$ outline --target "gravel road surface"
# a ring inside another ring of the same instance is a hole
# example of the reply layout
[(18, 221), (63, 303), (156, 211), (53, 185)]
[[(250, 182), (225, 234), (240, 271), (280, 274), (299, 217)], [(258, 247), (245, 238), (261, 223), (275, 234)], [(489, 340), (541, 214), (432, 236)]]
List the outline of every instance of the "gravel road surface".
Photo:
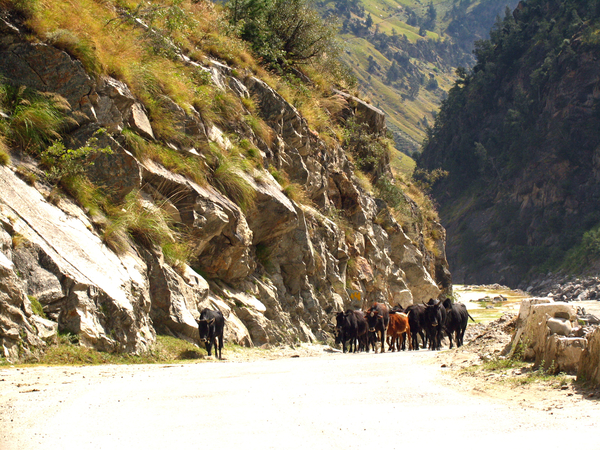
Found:
[(0, 450), (131, 449), (362, 449), (451, 448), (458, 445), (463, 449), (564, 448), (578, 442), (585, 448), (597, 448), (600, 435), (600, 411), (596, 402), (584, 401), (566, 404), (548, 411), (520, 402), (504, 402), (456, 388), (448, 378), (449, 374), (434, 358), (436, 352), (423, 351), (377, 354), (324, 353), (320, 356), (244, 362), (215, 362), (177, 365), (0, 368)]

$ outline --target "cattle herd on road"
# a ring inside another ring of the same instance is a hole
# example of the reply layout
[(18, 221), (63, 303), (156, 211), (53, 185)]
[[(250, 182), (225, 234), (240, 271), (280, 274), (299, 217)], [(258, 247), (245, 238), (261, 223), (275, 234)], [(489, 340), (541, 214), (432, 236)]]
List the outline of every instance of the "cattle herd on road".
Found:
[(460, 303), (453, 303), (449, 298), (443, 301), (431, 299), (428, 303), (416, 304), (404, 309), (398, 306), (390, 309), (384, 304), (375, 302), (367, 311), (354, 310), (336, 313), (335, 340), (336, 344), (341, 344), (344, 353), (348, 350), (352, 352), (376, 350), (376, 343), (380, 342), (380, 352), (385, 352), (386, 336), (389, 351), (405, 350), (408, 342), (408, 350), (419, 350), (420, 345), (431, 350), (441, 350), (442, 341), (445, 334), (448, 338), (452, 349), (454, 342), (458, 348), (463, 344), (463, 339), (469, 318), (474, 321), (468, 312), (465, 305)]
[[(434, 350), (440, 350), (445, 333), (449, 339), (451, 349), (453, 345), (453, 339), (457, 347), (461, 346), (469, 317), (473, 321), (464, 304), (454, 303), (449, 299), (442, 301), (432, 299), (427, 303), (412, 305), (404, 309), (398, 306), (390, 310), (385, 304), (376, 302), (366, 311), (352, 310), (336, 313), (335, 340), (336, 344), (341, 344), (344, 353), (348, 350), (352, 352), (376, 350), (378, 342), (380, 346), (380, 352), (385, 352), (386, 336), (389, 351), (405, 350), (408, 342), (408, 350), (419, 350), (420, 346)], [(220, 311), (205, 308), (197, 321), (200, 342), (204, 343), (209, 357), (214, 347), (215, 356), (220, 360), (223, 345), (224, 317)]]

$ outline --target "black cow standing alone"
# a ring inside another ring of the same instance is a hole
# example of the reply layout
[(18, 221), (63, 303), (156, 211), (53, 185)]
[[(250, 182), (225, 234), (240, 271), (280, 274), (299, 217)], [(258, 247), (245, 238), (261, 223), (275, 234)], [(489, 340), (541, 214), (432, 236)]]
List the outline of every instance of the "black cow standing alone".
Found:
[(205, 308), (200, 314), (199, 320), (197, 320), (199, 333), (200, 342), (204, 342), (209, 357), (211, 354), (211, 350), (214, 345), (215, 351), (215, 356), (222, 360), (223, 337), (225, 320), (221, 312)]

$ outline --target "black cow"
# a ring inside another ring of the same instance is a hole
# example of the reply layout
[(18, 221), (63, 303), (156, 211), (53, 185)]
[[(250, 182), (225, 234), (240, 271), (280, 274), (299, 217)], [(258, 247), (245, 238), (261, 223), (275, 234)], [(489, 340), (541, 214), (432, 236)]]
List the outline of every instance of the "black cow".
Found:
[(474, 319), (469, 314), (465, 305), (461, 303), (452, 303), (451, 299), (447, 299), (442, 303), (447, 313), (446, 323), (445, 324), (446, 332), (450, 341), (450, 348), (453, 348), (452, 336), (454, 335), (457, 348), (463, 345), (463, 340), (469, 318), (474, 321)]
[(437, 300), (430, 299), (430, 300), (425, 306), (425, 323), (428, 334), (429, 344), (429, 350), (440, 350), (446, 321), (446, 310), (441, 302)]
[(386, 332), (389, 322), (389, 308), (384, 304), (375, 302), (372, 307), (365, 312), (365, 316), (368, 324), (369, 331), (379, 334), (379, 338), (381, 345), (380, 353), (385, 351), (385, 338)]
[(346, 353), (346, 342), (349, 341), (349, 352), (356, 352), (359, 350), (358, 345), (360, 342), (360, 347), (365, 347), (366, 343), (367, 329), (367, 323), (362, 311), (348, 310), (344, 312), (339, 312), (336, 316), (336, 344), (342, 344), (343, 352)]
[(199, 333), (200, 342), (204, 342), (209, 357), (211, 354), (211, 350), (214, 345), (215, 351), (215, 356), (222, 360), (223, 335), (225, 319), (220, 311), (216, 310), (217, 311), (206, 308), (200, 313), (200, 318), (197, 320)]
[(423, 348), (427, 348), (427, 339), (425, 334), (426, 330), (425, 321), (425, 312), (426, 306), (421, 304), (415, 304), (406, 308), (406, 313), (408, 314), (410, 330), (411, 330), (412, 350), (419, 350), (419, 341), (418, 336), (420, 336), (423, 344)]

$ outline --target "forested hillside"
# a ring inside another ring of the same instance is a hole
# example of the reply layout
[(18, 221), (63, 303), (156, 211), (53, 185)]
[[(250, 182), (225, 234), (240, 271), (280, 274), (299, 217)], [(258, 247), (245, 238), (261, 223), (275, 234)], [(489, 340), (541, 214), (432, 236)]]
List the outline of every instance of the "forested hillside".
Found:
[(600, 86), (597, 61), (600, 54), (600, 2), (594, 0), (578, 1), (530, 0), (519, 4), (515, 11), (493, 27), (489, 39), (476, 44), (475, 54), (477, 61), (472, 70), (461, 72), (425, 141), (422, 154), (418, 161), (423, 177), (439, 177), (433, 191), (449, 234), (449, 259), (459, 281), (480, 282), (496, 281), (526, 287), (527, 280), (558, 269), (579, 273), (593, 269), (599, 257), (600, 194), (599, 175), (600, 116), (599, 112)]

